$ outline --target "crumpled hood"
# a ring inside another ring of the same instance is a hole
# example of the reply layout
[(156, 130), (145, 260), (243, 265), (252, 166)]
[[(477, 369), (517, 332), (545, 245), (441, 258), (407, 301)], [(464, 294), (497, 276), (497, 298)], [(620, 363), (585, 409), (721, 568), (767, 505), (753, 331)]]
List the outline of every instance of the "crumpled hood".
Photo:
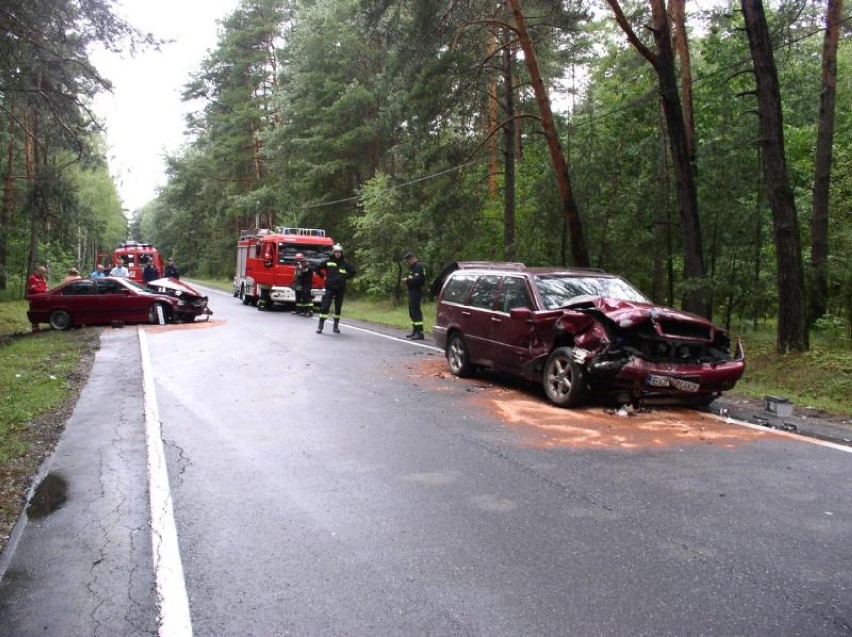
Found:
[(684, 323), (706, 328), (711, 333), (721, 330), (710, 321), (698, 315), (665, 307), (606, 297), (586, 296), (575, 297), (567, 307), (574, 311), (595, 308), (608, 318), (621, 327), (627, 329), (631, 327), (648, 321)]
[(156, 280), (151, 281), (146, 285), (157, 288), (161, 288), (182, 294), (190, 295), (201, 298), (208, 298), (190, 285), (177, 279), (171, 278), (161, 278)]

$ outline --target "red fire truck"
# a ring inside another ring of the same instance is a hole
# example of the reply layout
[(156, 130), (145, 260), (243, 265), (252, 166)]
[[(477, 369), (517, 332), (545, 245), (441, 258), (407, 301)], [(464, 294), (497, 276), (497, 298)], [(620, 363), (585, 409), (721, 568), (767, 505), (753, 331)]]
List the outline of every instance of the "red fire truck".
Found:
[(112, 260), (112, 266), (117, 265), (118, 259), (122, 259), (125, 266), (129, 269), (131, 279), (139, 282), (143, 282), (143, 271), (146, 265), (150, 262), (156, 267), (162, 277), (163, 271), (163, 265), (161, 257), (157, 249), (152, 245), (148, 243), (142, 243), (134, 241), (128, 241), (119, 244), (113, 253)]
[[(241, 299), (244, 305), (254, 305), (262, 309), (271, 307), (276, 304), (294, 304), (296, 300), (293, 282), (297, 254), (302, 253), (312, 265), (317, 265), (330, 256), (334, 241), (321, 229), (281, 227), (274, 230), (258, 229), (242, 231), (237, 246), (236, 272), (233, 283), (233, 295)], [(319, 303), (323, 294), (324, 283), (322, 278), (314, 274), (312, 284), (312, 299), (315, 304)]]

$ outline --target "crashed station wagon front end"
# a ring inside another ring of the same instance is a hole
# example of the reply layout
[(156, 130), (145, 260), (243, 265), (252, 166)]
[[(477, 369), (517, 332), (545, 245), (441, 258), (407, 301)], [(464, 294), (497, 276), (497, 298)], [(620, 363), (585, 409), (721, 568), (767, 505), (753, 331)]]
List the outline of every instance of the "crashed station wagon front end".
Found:
[[(666, 308), (615, 299), (597, 297), (571, 304), (554, 326), (555, 338), (570, 331), (573, 341), (573, 357), (584, 368), (587, 382), (593, 392), (616, 392), (632, 401), (665, 398), (695, 403), (708, 402), (721, 392), (732, 389), (745, 372), (743, 345), (738, 341), (733, 348), (728, 333), (699, 316)], [(577, 320), (578, 316), (595, 319), (584, 329), (580, 328), (586, 320)]]

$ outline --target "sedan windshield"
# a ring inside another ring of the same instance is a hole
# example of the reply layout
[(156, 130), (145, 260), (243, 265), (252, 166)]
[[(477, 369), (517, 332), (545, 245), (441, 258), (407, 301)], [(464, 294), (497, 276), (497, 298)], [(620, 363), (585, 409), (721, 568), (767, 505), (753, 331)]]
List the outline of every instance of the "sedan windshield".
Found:
[(555, 309), (566, 306), (576, 297), (588, 296), (613, 298), (640, 303), (651, 304), (650, 300), (624, 280), (617, 277), (573, 276), (557, 275), (553, 276), (536, 276), (536, 286), (546, 309)]

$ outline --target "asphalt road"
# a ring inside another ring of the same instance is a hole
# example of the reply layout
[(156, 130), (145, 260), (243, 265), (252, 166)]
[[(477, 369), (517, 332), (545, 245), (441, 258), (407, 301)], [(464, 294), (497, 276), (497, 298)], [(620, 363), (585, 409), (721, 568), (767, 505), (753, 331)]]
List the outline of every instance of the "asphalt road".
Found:
[(315, 334), (316, 321), (280, 312), (259, 312), (226, 295), (210, 300), (215, 315), (209, 324), (144, 328), (143, 349), (148, 352), (164, 449), (190, 627), (164, 631), (162, 603), (174, 590), (157, 590), (149, 520), (141, 355), (135, 329), (107, 330), (92, 375), (49, 470), (68, 484), (66, 499), (57, 510), (23, 524), (0, 585), (0, 635), (136, 635), (141, 634), (280, 635), (852, 635), (852, 496), (848, 487), (852, 458), (848, 451), (779, 432), (744, 427), (694, 412), (657, 410), (624, 418), (595, 406), (575, 412), (550, 408), (537, 391), (499, 378), (453, 379), (435, 350), (345, 323), (342, 334)]

